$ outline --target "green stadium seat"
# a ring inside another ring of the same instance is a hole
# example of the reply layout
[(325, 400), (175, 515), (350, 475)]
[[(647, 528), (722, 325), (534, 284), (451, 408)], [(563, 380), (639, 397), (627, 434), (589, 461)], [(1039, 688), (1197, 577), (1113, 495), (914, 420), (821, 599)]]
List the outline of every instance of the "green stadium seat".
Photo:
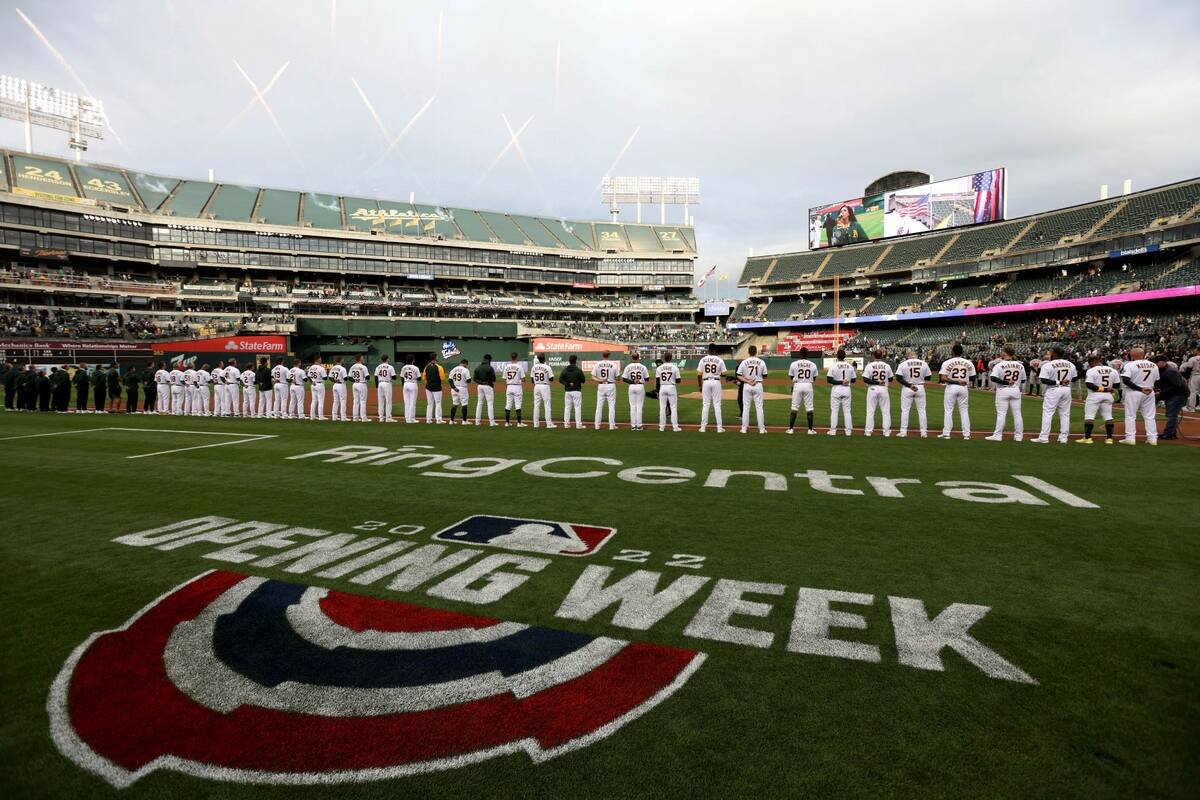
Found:
[(263, 189), (260, 197), (257, 217), (267, 224), (286, 226), (294, 226), (298, 224), (300, 197), (298, 192), (270, 189)]
[(343, 228), (341, 199), (334, 195), (322, 194), (309, 192), (303, 196), (302, 222), (316, 228), (330, 230), (339, 230)]
[(179, 184), (171, 196), (162, 206), (160, 210), (182, 217), (198, 218), (216, 189), (216, 184), (204, 181), (189, 181), (185, 180)]
[(257, 200), (259, 189), (241, 186), (221, 184), (208, 207), (208, 214), (212, 219), (249, 222)]
[(146, 210), (152, 213), (157, 211), (180, 183), (179, 179), (159, 176), (138, 172), (129, 174), (134, 189), (141, 199)]
[(89, 199), (106, 201), (117, 205), (141, 209), (141, 204), (133, 194), (126, 176), (121, 172), (116, 170), (89, 166), (80, 164), (74, 167), (77, 180), (84, 196)]

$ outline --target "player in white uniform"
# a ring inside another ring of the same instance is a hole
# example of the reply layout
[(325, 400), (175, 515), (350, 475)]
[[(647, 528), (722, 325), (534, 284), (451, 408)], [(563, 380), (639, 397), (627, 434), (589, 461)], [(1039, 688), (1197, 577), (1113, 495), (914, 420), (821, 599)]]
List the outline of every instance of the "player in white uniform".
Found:
[[(209, 384), (213, 379), (212, 374), (206, 363), (194, 373), (195, 397), (191, 414), (198, 416), (211, 416), (209, 404)], [(218, 366), (217, 371), (222, 370)]]
[(328, 377), (328, 371), (322, 363), (321, 357), (318, 353), (306, 371), (306, 377), (311, 386), (309, 415), (312, 420), (324, 420), (326, 386), (325, 382)]
[(160, 362), (153, 378), (156, 388), (156, 399), (155, 414), (165, 414), (170, 413), (171, 396), (170, 393), (170, 372), (166, 370), (164, 365)]
[(716, 355), (717, 351), (716, 345), (709, 344), (708, 354), (701, 358), (697, 366), (697, 381), (701, 394), (702, 404), (699, 430), (702, 434), (706, 430), (710, 407), (714, 413), (717, 432), (724, 433), (722, 414), (722, 378), (726, 368), (725, 361)]
[(989, 441), (1001, 441), (1010, 411), (1013, 419), (1013, 439), (1017, 442), (1022, 441), (1024, 431), (1022, 409), (1022, 391), (1027, 379), (1024, 363), (1016, 359), (1015, 348), (1011, 345), (1006, 345), (1003, 349), (1003, 357), (995, 360), (992, 364), (989, 375), (995, 390), (996, 423), (993, 434), (984, 438)]
[(808, 434), (815, 435), (814, 422), (814, 382), (819, 372), (817, 365), (809, 359), (809, 355), (807, 349), (803, 349), (793, 355), (794, 361), (789, 365), (788, 374), (793, 383), (789, 421), (787, 433), (793, 434), (797, 416), (801, 405), (805, 408)]
[(939, 372), (939, 378), (946, 386), (944, 394), (944, 421), (943, 430), (938, 438), (949, 439), (953, 428), (953, 414), (956, 407), (958, 409), (963, 439), (970, 439), (969, 396), (968, 387), (972, 378), (976, 375), (976, 368), (970, 360), (963, 357), (963, 346), (957, 343), (952, 346), (952, 357), (943, 363)]
[(1184, 409), (1189, 412), (1195, 412), (1200, 401), (1200, 347), (1197, 347), (1196, 352), (1180, 366), (1180, 373), (1188, 382), (1188, 397)]
[(402, 396), (404, 412), (404, 422), (410, 424), (415, 424), (419, 422), (417, 415), (417, 403), (419, 391), (419, 383), (421, 379), (421, 370), (415, 366), (414, 357), (410, 354), (405, 356), (405, 364), (400, 368), (399, 375), (402, 382)]
[(289, 390), (289, 414), (292, 419), (306, 419), (305, 408), (305, 383), (307, 376), (305, 371), (302, 367), (300, 359), (294, 359), (293, 366), (288, 372)]
[(343, 363), (343, 358), (338, 356), (328, 370), (328, 375), (332, 385), (331, 421), (348, 421), (346, 410), (347, 393), (345, 383), (348, 373)]
[(516, 427), (526, 427), (522, 420), (523, 386), (526, 375), (525, 363), (519, 361), (517, 352), (512, 352), (510, 358), (510, 362), (502, 366), (501, 373), (506, 385), (505, 414), (505, 426), (511, 426), (511, 412), (515, 409), (517, 418)]
[(253, 368), (254, 362), (250, 361), (240, 375), (239, 381), (242, 389), (242, 415), (246, 417), (256, 417), (257, 403), (257, 391), (255, 383), (256, 372)]
[(1113, 412), (1114, 394), (1116, 387), (1120, 385), (1120, 373), (1103, 362), (1098, 354), (1092, 354), (1089, 358), (1089, 369), (1085, 372), (1084, 382), (1088, 391), (1085, 399), (1084, 434), (1077, 442), (1083, 444), (1092, 444), (1095, 417), (1099, 415), (1104, 421), (1106, 434), (1105, 443), (1109, 445), (1114, 444), (1114, 431)]
[(186, 386), (184, 372), (178, 363), (169, 373), (169, 377), (171, 397), (171, 409), (170, 413), (174, 415), (183, 415), (185, 407)]
[(908, 419), (911, 408), (916, 405), (920, 436), (924, 439), (927, 435), (927, 409), (925, 383), (933, 376), (927, 363), (918, 357), (916, 350), (908, 350), (906, 359), (898, 364), (894, 373), (898, 382), (902, 385), (900, 396), (900, 423), (897, 437), (906, 437), (908, 430)]
[(741, 362), (736, 371), (739, 389), (743, 394), (743, 407), (741, 421), (741, 433), (747, 434), (751, 413), (752, 404), (757, 416), (759, 434), (767, 433), (764, 417), (763, 398), (763, 381), (767, 375), (767, 367), (765, 362), (757, 356), (757, 346), (751, 345), (748, 350), (749, 356)]
[(1153, 389), (1160, 377), (1157, 365), (1153, 362), (1145, 359), (1143, 348), (1133, 348), (1130, 353), (1130, 359), (1123, 364), (1122, 377), (1125, 412), (1125, 434), (1120, 444), (1131, 445), (1136, 444), (1137, 418), (1142, 418), (1148, 445), (1156, 445), (1158, 437), (1156, 417), (1156, 398)]
[(495, 427), (497, 424), (494, 417), (494, 385), (496, 378), (496, 373), (492, 363), (492, 357), (489, 353), (483, 356), (483, 362), (476, 370), (474, 377), (477, 387), (477, 402), (475, 412), (475, 425), (479, 427), (482, 423), (482, 416), (485, 406), (490, 426)]
[(392, 383), (396, 375), (395, 369), (388, 361), (388, 355), (382, 355), (380, 364), (375, 368), (374, 373), (377, 389), (377, 413), (379, 422), (394, 422), (392, 400)]
[(283, 359), (277, 359), (275, 366), (271, 369), (271, 375), (274, 398), (274, 418), (285, 419), (290, 418), (288, 405), (289, 397), (289, 386), (290, 372), (284, 364)]
[(1044, 393), (1041, 430), (1039, 436), (1030, 441), (1037, 443), (1048, 443), (1054, 417), (1059, 417), (1059, 428), (1058, 443), (1067, 443), (1070, 429), (1071, 383), (1078, 379), (1078, 372), (1074, 363), (1066, 359), (1061, 348), (1055, 347), (1045, 353), (1045, 357), (1039, 370), (1039, 382), (1046, 387)]
[(631, 359), (624, 369), (621, 378), (628, 386), (627, 394), (628, 398), (631, 430), (639, 431), (643, 430), (643, 416), (645, 396), (645, 384), (649, 379), (649, 371), (640, 361), (640, 356), (636, 351), (630, 354)]
[(367, 413), (367, 397), (370, 372), (366, 366), (362, 355), (357, 355), (354, 364), (348, 369), (348, 376), (351, 382), (351, 419), (356, 422), (365, 422), (369, 421)]
[(875, 413), (877, 408), (880, 413), (884, 437), (891, 437), (891, 416), (889, 384), (895, 377), (892, 369), (884, 360), (885, 352), (879, 348), (873, 352), (875, 360), (863, 368), (862, 377), (867, 386), (865, 435), (870, 436), (874, 433)]
[(828, 435), (833, 436), (837, 434), (839, 423), (839, 411), (844, 418), (844, 434), (851, 437), (853, 425), (851, 414), (851, 386), (857, 379), (857, 374), (853, 365), (846, 361), (845, 349), (838, 349), (835, 362), (826, 369), (827, 380), (831, 387), (831, 420)]
[(193, 367), (189, 367), (183, 371), (183, 380), (185, 389), (184, 394), (183, 415), (191, 415), (194, 413), (193, 408), (198, 404), (196, 387), (197, 371)]
[(604, 409), (607, 404), (610, 430), (616, 428), (615, 412), (616, 402), (616, 389), (615, 384), (620, 372), (620, 365), (610, 360), (610, 354), (607, 350), (602, 355), (602, 359), (593, 366), (591, 377), (597, 382), (597, 401), (594, 424), (595, 429), (599, 430), (603, 421)]
[(552, 420), (551, 395), (551, 388), (554, 378), (553, 370), (546, 362), (545, 354), (538, 354), (535, 364), (530, 371), (530, 375), (533, 385), (533, 428), (537, 427), (543, 410), (545, 415), (545, 428), (556, 428)]
[(469, 384), (471, 380), (471, 374), (468, 367), (469, 361), (463, 358), (458, 365), (450, 371), (447, 378), (451, 393), (450, 424), (454, 424), (457, 411), (461, 406), (462, 416), (461, 424), (466, 425), (471, 424), (468, 418), (469, 392)]
[(681, 431), (678, 421), (678, 396), (677, 387), (682, 379), (678, 366), (673, 363), (673, 353), (668, 351), (663, 354), (663, 362), (655, 369), (655, 375), (658, 386), (659, 418), (659, 431), (665, 431), (668, 415), (674, 432)]
[[(207, 364), (202, 368), (209, 373), (209, 379), (212, 385), (212, 416), (227, 417), (226, 407), (227, 395), (224, 391), (224, 386), (226, 381), (224, 361), (218, 361), (215, 369), (209, 370)], [(203, 394), (209, 394), (206, 387)], [(207, 396), (203, 402), (207, 403)]]
[(241, 417), (241, 400), (240, 383), (241, 371), (235, 360), (231, 359), (226, 366), (224, 372), (225, 392), (227, 396), (225, 410), (227, 416)]

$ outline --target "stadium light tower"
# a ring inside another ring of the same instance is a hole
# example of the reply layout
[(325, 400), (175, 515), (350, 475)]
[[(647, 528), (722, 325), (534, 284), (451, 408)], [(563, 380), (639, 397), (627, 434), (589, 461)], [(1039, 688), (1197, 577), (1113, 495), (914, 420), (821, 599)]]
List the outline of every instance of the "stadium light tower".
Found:
[(25, 151), (32, 154), (33, 125), (69, 132), (68, 144), (75, 152), (75, 160), (80, 162), (82, 152), (87, 150), (87, 139), (103, 139), (106, 121), (102, 103), (94, 98), (79, 96), (71, 92), (52, 88), (7, 75), (0, 75), (0, 117), (21, 121), (25, 127)]
[(642, 203), (656, 203), (660, 205), (660, 224), (666, 224), (666, 205), (679, 205), (683, 207), (683, 224), (690, 224), (689, 207), (700, 203), (699, 177), (603, 177), (601, 185), (603, 203), (608, 206), (615, 222), (620, 211), (620, 204), (636, 204), (637, 222), (642, 223)]

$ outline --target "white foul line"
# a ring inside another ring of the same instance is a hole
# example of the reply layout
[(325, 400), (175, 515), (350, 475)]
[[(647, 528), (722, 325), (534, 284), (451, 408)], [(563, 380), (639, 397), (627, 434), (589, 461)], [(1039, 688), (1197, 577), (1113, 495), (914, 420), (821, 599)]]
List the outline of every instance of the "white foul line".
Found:
[(103, 427), (105, 428), (84, 429), (4, 437), (0, 438), (2, 441), (83, 433), (113, 431), (138, 432), (152, 432), (241, 437), (232, 441), (173, 449), (164, 451), (126, 456), (127, 459), (136, 459), (199, 449), (246, 443), (271, 438), (277, 438), (277, 435), (253, 434), (230, 432), (189, 430), (177, 429), (156, 429), (121, 427)]

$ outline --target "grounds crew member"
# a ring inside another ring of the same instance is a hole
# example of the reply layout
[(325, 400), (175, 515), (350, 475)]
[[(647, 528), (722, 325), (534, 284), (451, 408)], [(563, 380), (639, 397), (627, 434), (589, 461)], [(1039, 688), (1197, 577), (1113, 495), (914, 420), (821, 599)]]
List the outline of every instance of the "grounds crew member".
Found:
[(446, 379), (445, 371), (439, 362), (437, 352), (430, 352), (428, 361), (423, 370), (423, 377), (425, 384), (426, 406), (426, 423), (444, 424), (442, 415), (443, 383)]
[(87, 408), (88, 391), (90, 382), (86, 363), (80, 363), (77, 367), (71, 381), (76, 391), (76, 412), (85, 412)]
[(495, 426), (494, 409), (494, 386), (496, 379), (495, 369), (492, 365), (492, 358), (491, 354), (485, 354), (482, 361), (475, 369), (472, 376), (477, 388), (477, 401), (475, 415), (475, 423), (478, 427), (481, 423), (482, 411), (486, 404), (487, 415), (491, 426)]
[(569, 355), (568, 364), (560, 374), (558, 380), (564, 386), (565, 394), (564, 414), (563, 418), (565, 427), (569, 429), (573, 410), (577, 430), (584, 427), (582, 420), (582, 385), (586, 380), (586, 376), (582, 369), (577, 365), (577, 355)]
[(141, 381), (141, 375), (140, 371), (134, 368), (129, 368), (125, 374), (123, 380), (126, 391), (126, 404), (125, 409), (126, 413), (137, 413), (139, 396), (139, 385)]
[(106, 374), (107, 380), (107, 392), (111, 411), (120, 411), (121, 401), (121, 389), (122, 385), (120, 369), (118, 363), (114, 361)]
[(3, 384), (5, 391), (5, 397), (4, 406), (6, 410), (13, 410), (15, 403), (16, 384), (18, 373), (16, 366), (10, 361), (6, 361), (3, 368)]
[(52, 396), (52, 407), (55, 412), (64, 413), (68, 410), (70, 391), (70, 377), (65, 368), (53, 368), (50, 377)]
[(105, 404), (106, 398), (107, 377), (105, 371), (99, 365), (92, 371), (90, 381), (93, 394), (93, 400), (96, 412), (105, 414), (106, 410)]

